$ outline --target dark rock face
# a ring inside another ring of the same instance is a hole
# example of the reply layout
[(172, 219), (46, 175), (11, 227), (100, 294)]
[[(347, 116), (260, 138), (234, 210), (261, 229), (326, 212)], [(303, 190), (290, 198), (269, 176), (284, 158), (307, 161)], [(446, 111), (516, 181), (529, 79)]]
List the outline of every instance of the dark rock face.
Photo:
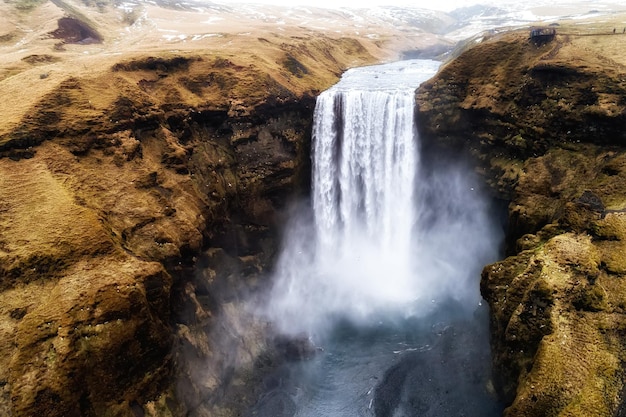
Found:
[[(527, 33), (515, 33), (489, 40), (466, 51), (460, 58), (445, 65), (439, 76), (421, 86), (418, 94), (420, 127), (425, 136), (435, 137), (442, 146), (463, 147), (478, 156), (490, 157), (481, 164), (490, 168), (490, 172), (497, 172), (499, 164), (511, 165), (505, 161), (522, 160), (541, 155), (553, 147), (581, 143), (592, 143), (600, 145), (622, 145), (626, 143), (626, 134), (622, 128), (625, 120), (623, 95), (626, 91), (626, 83), (614, 68), (606, 65), (601, 56), (587, 53), (570, 39), (560, 37), (554, 42), (538, 47), (527, 41)], [(504, 195), (512, 190), (515, 172), (499, 172), (492, 185)]]
[[(191, 415), (212, 415), (216, 413), (229, 413), (242, 408), (248, 399), (253, 397), (248, 379), (255, 379), (255, 370), (263, 366), (258, 357), (271, 349), (267, 326), (252, 316), (242, 304), (246, 297), (267, 285), (267, 266), (272, 264), (278, 248), (282, 214), (291, 199), (308, 190), (310, 132), (314, 99), (304, 99), (275, 107), (263, 107), (249, 116), (224, 118), (218, 127), (197, 118), (181, 130), (190, 132), (190, 144), (207, 132), (212, 132), (212, 142), (197, 142), (185, 166), (197, 175), (196, 188), (214, 204), (206, 237), (207, 246), (199, 257), (195, 272), (187, 271), (193, 279), (180, 279), (172, 292), (178, 341), (176, 389), (178, 398)], [(215, 158), (215, 142), (219, 144), (217, 162)], [(209, 182), (217, 180), (217, 187)]]
[(102, 36), (94, 29), (88, 26), (86, 23), (71, 17), (64, 17), (58, 20), (58, 29), (50, 33), (54, 38), (60, 39), (65, 43), (80, 43), (84, 44), (95, 43), (102, 43)]
[(624, 162), (626, 104), (623, 100), (626, 88), (619, 65), (609, 60), (610, 56), (586, 48), (587, 38), (559, 35), (551, 42), (540, 46), (529, 41), (526, 33), (509, 33), (479, 42), (443, 68), (437, 76), (420, 88), (417, 94), (419, 119), (426, 152), (462, 152), (472, 158), (497, 198), (509, 201), (508, 258), (484, 268), (480, 291), (491, 307), (492, 341), (496, 388), (507, 405), (506, 416), (615, 416), (624, 400), (624, 317), (623, 250), (626, 166)]

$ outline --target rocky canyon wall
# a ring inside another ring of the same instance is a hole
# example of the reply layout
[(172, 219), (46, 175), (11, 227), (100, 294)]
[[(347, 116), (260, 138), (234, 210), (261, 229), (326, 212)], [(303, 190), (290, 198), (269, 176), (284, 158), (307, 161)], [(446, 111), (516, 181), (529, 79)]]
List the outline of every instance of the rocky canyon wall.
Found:
[(480, 290), (491, 307), (492, 342), (496, 388), (508, 406), (505, 416), (610, 416), (623, 414), (626, 348), (624, 338), (626, 297), (624, 258), (626, 207), (626, 132), (626, 82), (624, 62), (618, 50), (622, 40), (605, 33), (567, 34), (567, 28), (559, 28), (556, 37), (548, 42), (534, 42), (524, 30), (480, 39), (417, 91), (421, 132), (431, 157), (442, 151), (460, 152), (470, 156), (490, 186), (495, 197), (509, 202), (506, 259), (484, 268)]
[[(233, 47), (219, 52), (198, 47), (184, 52), (158, 47), (153, 54), (133, 52), (132, 45), (117, 53), (30, 56), (2, 72), (2, 88), (6, 93), (0, 136), (0, 414), (18, 416), (178, 416), (227, 415), (254, 395), (245, 384), (275, 360), (266, 354), (265, 325), (254, 320), (241, 305), (242, 295), (264, 287), (290, 201), (307, 192), (310, 174), (309, 141), (315, 95), (334, 83), (347, 67), (379, 61), (373, 48), (353, 39), (303, 31), (294, 35), (269, 33), (222, 40)], [(508, 203), (507, 258), (484, 268), (481, 289), (491, 308), (496, 389), (508, 404), (507, 416), (610, 416), (623, 414), (626, 311), (626, 167), (625, 138), (626, 81), (620, 36), (605, 34), (572, 35), (560, 30), (552, 42), (533, 44), (525, 31), (492, 36), (475, 43), (417, 91), (418, 115), (425, 154), (435, 163), (443, 151), (468, 155), (497, 198)], [(299, 346), (286, 344), (281, 347), (297, 356)]]
[[(237, 303), (240, 293), (258, 286), (275, 251), (283, 219), (281, 214), (291, 199), (307, 191), (309, 171), (309, 138), (315, 94), (333, 83), (348, 63), (367, 63), (374, 59), (356, 40), (319, 38), (264, 47), (267, 55), (255, 59), (198, 52), (152, 56), (127, 54), (77, 75), (57, 76), (56, 86), (35, 100), (19, 120), (5, 120), (0, 138), (0, 386), (0, 414), (18, 416), (44, 415), (49, 416), (162, 416), (194, 413), (232, 378), (232, 366), (224, 358), (231, 353), (215, 334), (237, 336)], [(261, 341), (249, 347), (244, 340), (233, 354), (238, 363), (250, 364), (263, 348)], [(198, 375), (200, 364), (214, 363)], [(231, 317), (231, 322), (217, 319), (218, 315)]]

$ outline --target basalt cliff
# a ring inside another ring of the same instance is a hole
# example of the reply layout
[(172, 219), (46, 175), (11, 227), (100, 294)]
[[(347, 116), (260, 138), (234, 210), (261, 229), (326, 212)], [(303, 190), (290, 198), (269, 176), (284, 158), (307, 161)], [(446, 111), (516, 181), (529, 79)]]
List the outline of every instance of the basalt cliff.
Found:
[(552, 36), (532, 38), (527, 30), (490, 36), (475, 43), (420, 88), (417, 94), (420, 124), (429, 152), (453, 151), (470, 155), (495, 197), (508, 203), (508, 227), (505, 259), (484, 268), (480, 290), (490, 306), (495, 387), (507, 405), (505, 416), (623, 416), (625, 396), (626, 324), (626, 251), (626, 66), (620, 51), (626, 38), (608, 28), (588, 30), (563, 25)]

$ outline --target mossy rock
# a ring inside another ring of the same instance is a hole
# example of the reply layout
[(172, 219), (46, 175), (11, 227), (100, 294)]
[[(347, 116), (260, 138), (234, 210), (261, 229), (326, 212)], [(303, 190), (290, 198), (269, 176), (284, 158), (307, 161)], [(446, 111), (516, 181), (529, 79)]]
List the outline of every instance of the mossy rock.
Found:
[(607, 304), (605, 300), (605, 291), (598, 285), (589, 285), (578, 290), (578, 294), (574, 296), (573, 304), (576, 309), (593, 312), (597, 312), (605, 310), (607, 308)]

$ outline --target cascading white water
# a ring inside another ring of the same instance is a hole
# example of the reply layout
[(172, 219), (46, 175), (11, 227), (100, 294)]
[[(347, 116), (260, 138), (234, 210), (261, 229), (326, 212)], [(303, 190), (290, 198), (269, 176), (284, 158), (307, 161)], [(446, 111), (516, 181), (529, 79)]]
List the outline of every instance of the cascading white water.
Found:
[[(381, 301), (409, 302), (414, 296), (411, 286), (411, 240), (414, 221), (414, 186), (417, 164), (417, 152), (414, 134), (414, 88), (369, 91), (335, 88), (326, 91), (319, 97), (315, 113), (313, 133), (314, 148), (313, 199), (316, 244), (315, 251), (315, 263), (319, 269), (318, 284), (328, 289), (320, 302), (351, 303), (353, 312), (364, 314)], [(393, 279), (385, 286), (379, 285), (380, 280), (392, 275)]]
[[(283, 332), (312, 334), (320, 332), (339, 318), (361, 323), (392, 315), (423, 315), (435, 308), (436, 300), (446, 297), (466, 299), (471, 305), (477, 305), (480, 299), (476, 278), (471, 289), (466, 284), (469, 275), (478, 276), (486, 254), (492, 256), (496, 252), (484, 204), (466, 181), (467, 175), (456, 169), (445, 169), (445, 176), (433, 175), (427, 181), (419, 176), (419, 149), (414, 117), (414, 97), (416, 87), (435, 73), (440, 63), (432, 61), (416, 60), (346, 71), (340, 83), (319, 95), (314, 115), (313, 148), (312, 221), (303, 221), (304, 216), (295, 216), (279, 261), (269, 309), (270, 318)], [(425, 200), (435, 201), (443, 206), (433, 209)], [(478, 233), (489, 237), (482, 244), (475, 237)]]
[(286, 363), (264, 379), (265, 389), (252, 413), (261, 417), (309, 417), (478, 415), (488, 417), (501, 415), (503, 409), (486, 387), (490, 376), (487, 316), (485, 308), (480, 306), (479, 279), (482, 266), (496, 259), (502, 234), (470, 169), (445, 158), (423, 161), (414, 122), (414, 96), (417, 86), (436, 72), (439, 64), (430, 60), (406, 62), (349, 70), (338, 84), (319, 96), (314, 114), (312, 204), (295, 209), (276, 268), (272, 291), (265, 312), (280, 332), (293, 336), (306, 336), (325, 349), (308, 361)]
[[(410, 247), (411, 227), (414, 221), (413, 189), (417, 163), (417, 153), (413, 129), (414, 89), (369, 92), (337, 89), (325, 91), (318, 99), (315, 115), (316, 123), (313, 130), (314, 147), (313, 204), (319, 249), (325, 256), (338, 252), (343, 256), (352, 251), (353, 244), (363, 239), (371, 240), (385, 254), (393, 249), (403, 252)], [(405, 258), (401, 262), (405, 263), (409, 260)]]

